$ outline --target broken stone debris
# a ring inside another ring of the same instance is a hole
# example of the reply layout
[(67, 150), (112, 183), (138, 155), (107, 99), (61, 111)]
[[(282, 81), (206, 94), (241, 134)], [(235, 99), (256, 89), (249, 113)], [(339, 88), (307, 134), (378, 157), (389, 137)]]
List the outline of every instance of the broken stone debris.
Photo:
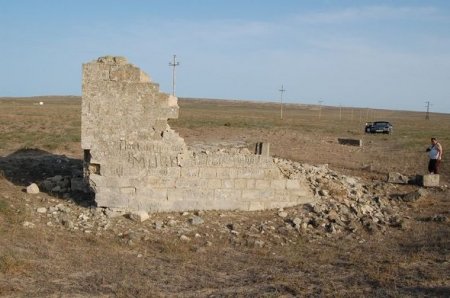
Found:
[[(395, 186), (382, 181), (371, 184), (367, 184), (357, 178), (339, 174), (325, 165), (313, 166), (277, 158), (276, 163), (288, 177), (305, 176), (306, 185), (317, 194), (314, 202), (301, 206), (273, 211), (273, 217), (264, 219), (259, 223), (246, 223), (234, 220), (224, 213), (188, 212), (155, 215), (153, 222), (140, 220), (148, 214), (145, 210), (142, 217), (137, 218), (138, 225), (127, 219), (129, 213), (114, 212), (117, 216), (113, 217), (106, 215), (113, 210), (105, 208), (81, 208), (72, 202), (60, 203), (54, 205), (38, 207), (47, 209), (46, 213), (40, 213), (38, 218), (51, 228), (60, 228), (75, 232), (80, 232), (97, 236), (110, 235), (129, 245), (148, 240), (151, 232), (167, 236), (171, 235), (181, 241), (198, 242), (201, 238), (203, 243), (211, 242), (219, 235), (226, 236), (233, 245), (247, 245), (251, 247), (263, 247), (275, 245), (284, 245), (299, 235), (308, 235), (312, 237), (335, 237), (351, 235), (358, 240), (362, 232), (383, 232), (389, 227), (407, 229), (409, 219), (401, 215), (403, 200), (393, 199), (388, 195), (393, 189), (398, 190)], [(329, 196), (320, 196), (316, 190), (328, 188)], [(417, 191), (423, 195), (422, 190)]]
[(40, 191), (38, 185), (34, 183), (30, 184), (26, 189), (26, 192), (30, 194), (36, 194), (40, 193)]

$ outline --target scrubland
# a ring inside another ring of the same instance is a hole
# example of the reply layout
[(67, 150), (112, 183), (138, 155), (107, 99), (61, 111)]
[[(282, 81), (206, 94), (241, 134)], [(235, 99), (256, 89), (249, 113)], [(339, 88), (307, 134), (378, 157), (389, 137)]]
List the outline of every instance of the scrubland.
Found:
[[(68, 171), (63, 165), (81, 169), (80, 126), (81, 100), (77, 97), (39, 97), (35, 98), (1, 98), (0, 107), (0, 295), (7, 297), (148, 297), (179, 296), (194, 297), (261, 296), (265, 297), (318, 296), (353, 297), (357, 296), (394, 297), (402, 296), (423, 297), (450, 297), (450, 225), (449, 221), (450, 203), (448, 187), (450, 168), (445, 154), (441, 174), (441, 187), (428, 189), (428, 195), (413, 202), (397, 202), (404, 224), (383, 229), (348, 231), (336, 234), (329, 234), (318, 230), (300, 231), (286, 228), (286, 221), (277, 210), (254, 212), (211, 211), (194, 213), (205, 221), (196, 227), (187, 222), (194, 212), (153, 214), (147, 222), (137, 223), (125, 218), (103, 219), (93, 205), (92, 196), (81, 194), (63, 195), (51, 192), (34, 195), (23, 192), (27, 185)], [(279, 104), (217, 100), (179, 99), (180, 117), (168, 122), (185, 140), (189, 146), (219, 147), (246, 146), (251, 150), (255, 142), (269, 142), (272, 156), (313, 165), (327, 164), (331, 169), (383, 189), (388, 172), (398, 172), (408, 176), (426, 173), (427, 160), (425, 149), (431, 136), (437, 137), (445, 149), (450, 147), (450, 114), (432, 113), (427, 121), (423, 112), (398, 111), (285, 104), (281, 120)], [(67, 215), (74, 216), (82, 223), (84, 216), (97, 222), (92, 228), (72, 229), (50, 212), (38, 214), (37, 207), (65, 206)], [(386, 120), (394, 124), (394, 133), (390, 135), (367, 135), (363, 131), (365, 121)], [(390, 193), (382, 192), (387, 200), (394, 200), (403, 193), (418, 189), (415, 185), (390, 185)], [(363, 147), (343, 146), (336, 141), (340, 137), (362, 139)], [(301, 206), (282, 210), (288, 214), (295, 214)], [(99, 220), (105, 220), (110, 227), (99, 229)], [(257, 234), (259, 241), (250, 241), (249, 234)], [(180, 235), (187, 235), (190, 240), (183, 240)]]

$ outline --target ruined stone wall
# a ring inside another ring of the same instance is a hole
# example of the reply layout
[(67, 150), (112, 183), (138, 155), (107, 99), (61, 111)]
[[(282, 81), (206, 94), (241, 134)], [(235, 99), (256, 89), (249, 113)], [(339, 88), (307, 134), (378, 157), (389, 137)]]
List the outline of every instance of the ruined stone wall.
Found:
[(178, 117), (177, 97), (159, 92), (159, 86), (151, 81), (147, 74), (120, 57), (102, 57), (97, 60), (83, 65), (82, 126), (82, 147), (85, 153), (85, 173), (91, 187), (95, 192), (97, 206), (131, 210), (142, 210), (150, 212), (169, 211), (222, 209), (258, 210), (291, 206), (312, 201), (314, 196), (306, 183), (300, 179), (287, 179), (268, 155), (193, 152), (188, 150), (182, 138), (168, 126), (167, 119)]

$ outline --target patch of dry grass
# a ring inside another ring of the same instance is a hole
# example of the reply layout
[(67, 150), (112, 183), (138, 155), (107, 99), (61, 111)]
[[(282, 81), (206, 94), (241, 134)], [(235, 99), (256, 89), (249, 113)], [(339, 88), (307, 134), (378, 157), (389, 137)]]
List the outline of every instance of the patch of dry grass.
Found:
[[(387, 297), (410, 296), (449, 296), (448, 261), (450, 243), (448, 239), (449, 223), (417, 221), (413, 218), (433, 215), (449, 209), (447, 193), (432, 193), (429, 199), (417, 202), (410, 217), (411, 227), (404, 230), (391, 229), (386, 234), (364, 235), (357, 239), (328, 239), (324, 237), (309, 237), (299, 234), (292, 238), (297, 244), (281, 245), (279, 239), (263, 239), (268, 243), (273, 240), (277, 245), (258, 247), (249, 240), (238, 242), (220, 232), (214, 233), (211, 246), (206, 245), (206, 238), (195, 238), (192, 234), (190, 242), (179, 241), (179, 236), (155, 231), (148, 226), (150, 240), (127, 241), (126, 237), (107, 238), (48, 227), (45, 218), (37, 218), (33, 208), (45, 201), (21, 192), (21, 187), (8, 184), (5, 178), (0, 178), (0, 289), (1, 295), (47, 296), (64, 294), (70, 296), (82, 295), (89, 296), (103, 295), (125, 297), (166, 296), (257, 296), (269, 297), (288, 296), (378, 296)], [(279, 106), (275, 104), (218, 101), (180, 100), (180, 118), (169, 122), (189, 143), (201, 140), (208, 142), (223, 141), (270, 142), (273, 155), (313, 164), (325, 163), (379, 179), (387, 172), (395, 170), (407, 174), (419, 173), (426, 168), (426, 157), (423, 152), (431, 135), (439, 137), (445, 148), (450, 145), (450, 123), (448, 114), (431, 114), (431, 120), (424, 120), (424, 113), (393, 111), (323, 107), (320, 119), (317, 107), (286, 105), (283, 120), (279, 119)], [(80, 141), (80, 98), (34, 98), (18, 100), (0, 100), (0, 152), (7, 154), (24, 147), (38, 148), (60, 153), (81, 156)], [(234, 224), (242, 223), (248, 226), (270, 220), (281, 220), (266, 213), (229, 213), (229, 221)], [(394, 135), (365, 135), (362, 130), (366, 120), (388, 120), (394, 124)], [(337, 144), (337, 137), (362, 138), (364, 146), (359, 148)], [(326, 185), (332, 196), (344, 196), (347, 191), (337, 184)], [(36, 228), (25, 229), (21, 222), (36, 219)], [(443, 181), (450, 176), (449, 168), (444, 164)], [(203, 235), (208, 232), (208, 223), (198, 231)], [(364, 165), (371, 165), (374, 170), (361, 170)], [(46, 102), (43, 107), (34, 104), (41, 100)]]

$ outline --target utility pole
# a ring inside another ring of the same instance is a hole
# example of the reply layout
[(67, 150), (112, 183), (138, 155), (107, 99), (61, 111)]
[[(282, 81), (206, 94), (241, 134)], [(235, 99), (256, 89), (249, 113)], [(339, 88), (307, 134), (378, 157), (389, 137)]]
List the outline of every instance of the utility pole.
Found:
[(176, 61), (176, 55), (173, 55), (173, 62), (169, 62), (169, 66), (171, 66), (173, 68), (172, 73), (172, 95), (176, 96), (175, 95), (175, 69), (178, 65), (179, 67), (179, 62)]
[(427, 108), (426, 112), (426, 116), (425, 119), (428, 120), (430, 119), (429, 114), (429, 109), (431, 104), (430, 101), (426, 101), (425, 104), (426, 102), (426, 108)]
[(283, 94), (286, 90), (282, 87), (284, 86), (282, 85), (280, 90), (279, 88), (280, 94), (280, 119), (283, 119)]
[(318, 101), (319, 105), (319, 121), (321, 118), (321, 113), (322, 105), (323, 101), (321, 100)]

